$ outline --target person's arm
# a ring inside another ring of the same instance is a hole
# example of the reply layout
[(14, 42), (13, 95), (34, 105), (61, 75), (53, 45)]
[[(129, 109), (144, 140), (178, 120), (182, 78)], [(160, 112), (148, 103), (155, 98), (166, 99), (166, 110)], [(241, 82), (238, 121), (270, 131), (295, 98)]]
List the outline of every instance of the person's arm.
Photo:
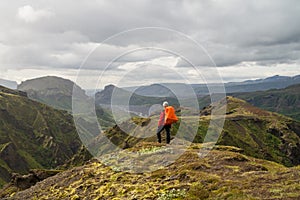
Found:
[(163, 126), (165, 123), (165, 113), (163, 110), (160, 115), (159, 121), (158, 122), (158, 126)]

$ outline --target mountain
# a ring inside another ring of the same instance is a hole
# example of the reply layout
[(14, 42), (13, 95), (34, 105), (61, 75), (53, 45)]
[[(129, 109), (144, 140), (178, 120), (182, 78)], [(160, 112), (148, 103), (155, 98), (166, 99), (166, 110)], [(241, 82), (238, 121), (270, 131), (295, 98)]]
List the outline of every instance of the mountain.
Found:
[[(2, 198), (18, 200), (29, 199), (128, 199), (156, 199), (160, 200), (179, 199), (187, 199), (191, 200), (206, 199), (290, 199), (300, 199), (300, 194), (299, 192), (300, 170), (299, 166), (290, 168), (285, 167), (276, 163), (254, 158), (241, 154), (242, 150), (234, 147), (226, 146), (216, 146), (206, 157), (202, 158), (198, 156), (199, 152), (202, 148), (202, 144), (193, 144), (182, 156), (173, 163), (167, 166), (153, 172), (137, 173), (130, 173), (115, 169), (95, 161), (89, 163), (85, 165), (62, 172), (43, 181), (28, 189), (20, 192), (14, 193), (9, 197), (9, 192), (0, 194)], [(141, 143), (134, 148), (127, 150), (136, 152), (150, 160), (153, 165), (160, 160), (153, 159), (158, 156), (162, 158), (169, 156), (172, 147), (160, 145), (156, 143)], [(111, 155), (111, 158), (121, 158), (126, 155)], [(129, 162), (125, 166), (131, 167), (135, 163)], [(172, 148), (179, 149), (183, 147), (179, 145)]]
[[(289, 77), (291, 76), (284, 76), (276, 75), (274, 76), (265, 78), (265, 79), (248, 80), (241, 83), (247, 84), (250, 83), (258, 84), (256, 83), (262, 83), (273, 82), (271, 83), (278, 82), (289, 82), (286, 84), (290, 84), (291, 82), (295, 82), (299, 81), (300, 77), (300, 75)], [(231, 84), (237, 84), (233, 82), (232, 82)]]
[(105, 86), (104, 90), (96, 93), (95, 97), (95, 101), (99, 104), (111, 104), (113, 95), (115, 95), (115, 99), (113, 99), (113, 102), (118, 105), (126, 105), (128, 102), (124, 102), (124, 99), (129, 98), (129, 103), (131, 105), (147, 105), (160, 104), (164, 101), (169, 101), (169, 103), (178, 105), (178, 103), (176, 99), (171, 97), (170, 98), (162, 97), (151, 97), (139, 95), (134, 92), (131, 92), (121, 88), (119, 88), (113, 85), (108, 85), (106, 86)]
[(184, 97), (192, 95), (188, 93), (192, 88), (191, 86), (183, 83), (163, 83), (161, 84), (153, 84), (145, 86), (136, 87), (132, 87), (122, 88), (124, 89), (135, 93), (142, 96), (163, 97), (176, 97), (175, 94), (180, 97)]
[[(161, 84), (152, 84), (152, 85), (137, 87), (139, 86), (123, 88), (132, 92), (134, 91), (136, 94), (145, 96), (164, 97), (173, 97), (175, 93), (171, 91), (177, 91), (176, 94), (183, 97), (187, 97), (191, 96), (191, 92), (186, 92), (191, 88), (194, 90), (196, 95), (201, 97), (210, 93), (206, 84), (189, 84), (191, 85), (180, 83), (163, 83)], [(224, 83), (224, 86), (227, 93), (248, 92), (261, 91), (265, 91), (271, 89), (280, 89), (296, 84), (300, 84), (300, 75), (292, 77), (286, 76), (282, 76), (276, 75), (276, 76), (265, 78), (266, 79), (249, 80), (241, 82), (232, 82)], [(211, 84), (211, 87), (214, 87), (214, 84)]]
[(80, 149), (82, 144), (75, 129), (72, 116), (65, 111), (55, 109), (46, 105), (29, 99), (24, 92), (12, 90), (0, 86), (0, 172), (0, 187), (5, 183), (9, 181), (12, 173), (18, 173), (23, 174), (28, 173), (30, 169), (35, 168), (47, 169), (54, 168), (63, 164), (74, 156)]
[(152, 97), (181, 97), (185, 98), (196, 95), (197, 96), (202, 96), (208, 94), (209, 92), (206, 84), (195, 84), (175, 83), (161, 83), (159, 84), (154, 84), (143, 86), (124, 87), (123, 89), (128, 91), (133, 92), (138, 95)]
[(0, 86), (2, 86), (12, 89), (16, 89), (17, 87), (17, 82), (16, 81), (12, 81), (4, 79), (0, 79)]
[(276, 89), (265, 91), (254, 92), (246, 93), (234, 93), (230, 95), (232, 95), (245, 100), (251, 104), (258, 107), (271, 111), (280, 113), (300, 121), (300, 84), (296, 84), (283, 89)]
[(129, 91), (117, 87), (113, 85), (108, 85), (101, 91), (96, 93), (95, 98), (96, 105), (103, 109), (110, 110), (113, 108), (118, 110), (118, 112), (129, 112), (134, 115), (143, 116), (149, 116), (149, 109), (155, 104), (163, 105), (161, 104), (165, 101), (168, 101), (170, 105), (177, 106), (179, 105), (177, 98), (171, 97), (152, 97), (139, 95)]
[(47, 77), (42, 77), (25, 81), (18, 85), (18, 90), (25, 91), (28, 95), (29, 98), (33, 99), (45, 104), (50, 105), (55, 108), (62, 109), (70, 111), (72, 108), (72, 100), (73, 86), (76, 89), (78, 97), (88, 99), (88, 97), (82, 89), (72, 81), (58, 77), (52, 76), (45, 76)]
[[(32, 99), (48, 105), (58, 109), (66, 110), (70, 112), (72, 109), (72, 97), (76, 102), (76, 106), (78, 106), (76, 109), (81, 109), (85, 110), (84, 106), (86, 106), (86, 101), (89, 101), (88, 105), (94, 104), (93, 99), (85, 94), (85, 91), (73, 82), (69, 80), (58, 77), (52, 76), (46, 76), (48, 77), (43, 77), (25, 81), (21, 83), (18, 87), (19, 90), (24, 91), (28, 94), (28, 97)], [(96, 105), (95, 107), (98, 118), (101, 123), (101, 128), (105, 129), (113, 125), (114, 121), (109, 110), (100, 106)], [(75, 90), (76, 95), (73, 97), (71, 96)], [(94, 110), (94, 107), (89, 108)], [(81, 102), (80, 106), (78, 102)]]

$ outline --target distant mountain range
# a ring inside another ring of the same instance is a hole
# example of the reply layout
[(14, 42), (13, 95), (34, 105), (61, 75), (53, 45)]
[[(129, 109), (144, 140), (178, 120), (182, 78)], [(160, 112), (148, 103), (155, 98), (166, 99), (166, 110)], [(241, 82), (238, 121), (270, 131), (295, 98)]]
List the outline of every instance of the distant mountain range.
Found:
[(17, 83), (16, 81), (12, 81), (4, 79), (0, 79), (0, 86), (2, 86), (12, 89), (16, 89), (18, 84)]
[[(203, 96), (209, 94), (208, 88), (206, 84), (189, 84), (191, 85), (180, 83), (162, 83), (160, 84), (156, 84), (145, 86), (128, 87), (122, 88), (129, 91), (134, 92), (139, 95), (146, 96), (169, 97), (174, 97), (174, 91), (180, 91), (175, 94), (178, 96), (184, 97), (184, 96), (188, 97), (192, 95), (189, 91), (187, 94), (188, 89), (192, 88), (197, 96)], [(234, 82), (224, 83), (224, 86), (227, 93), (245, 92), (264, 91), (271, 89), (279, 89), (284, 88), (288, 86), (300, 83), (300, 75), (295, 76), (293, 77), (276, 75), (276, 76), (265, 78), (266, 79), (249, 80), (241, 82)], [(215, 86), (220, 84), (211, 84), (211, 88)]]
[(24, 92), (16, 91), (0, 86), (0, 173), (0, 187), (5, 183), (9, 181), (12, 173), (18, 173), (25, 174), (29, 172), (29, 170), (34, 168), (47, 169), (54, 168), (60, 165), (62, 165), (78, 153), (82, 145), (75, 128), (72, 116), (65, 111), (57, 110), (51, 107), (29, 99)]
[[(169, 101), (170, 104), (177, 106), (179, 104), (174, 94), (174, 90), (181, 91), (178, 96), (184, 98), (186, 94), (188, 98), (190, 93), (185, 92), (193, 88), (199, 98), (200, 109), (210, 103), (210, 97), (203, 95), (208, 93), (206, 85), (196, 84), (189, 85), (178, 83), (169, 83), (165, 84), (155, 84), (147, 86), (126, 88), (119, 88), (113, 85), (106, 86), (103, 90), (99, 91), (94, 95), (97, 112), (103, 120), (104, 127), (109, 127), (112, 123), (111, 111), (110, 104), (122, 106), (121, 110), (128, 103), (123, 100), (129, 97), (129, 109), (132, 114), (146, 116), (149, 112), (150, 107), (154, 104), (160, 104), (164, 101)], [(274, 76), (265, 79), (251, 80), (240, 82), (225, 83), (226, 89), (228, 94), (234, 96), (244, 99), (255, 106), (271, 111), (280, 113), (291, 117), (300, 121), (300, 115), (298, 109), (300, 107), (299, 96), (299, 88), (296, 83), (300, 82), (300, 76), (289, 77), (285, 76)], [(30, 80), (21, 83), (17, 88), (26, 92), (30, 98), (54, 107), (70, 111), (72, 106), (72, 93), (74, 84), (78, 89), (83, 98), (90, 99), (81, 88), (71, 81), (57, 77), (48, 76)], [(292, 83), (297, 85), (286, 88), (286, 86), (290, 86)], [(111, 103), (113, 94), (116, 94), (112, 102)], [(279, 89), (273, 89), (269, 90), (269, 88), (281, 88)], [(255, 92), (246, 92), (248, 91), (257, 91)], [(172, 93), (172, 88), (174, 88)]]
[[(192, 88), (199, 99), (200, 108), (207, 106), (210, 102), (207, 86), (203, 84), (194, 84), (188, 85), (181, 83), (167, 83), (163, 84), (156, 84), (145, 86), (120, 88), (110, 85), (92, 95), (93, 91), (89, 91), (90, 95), (95, 97), (96, 108), (98, 114), (105, 116), (104, 127), (109, 127), (112, 123), (112, 119), (109, 105), (111, 104), (112, 93), (117, 94), (113, 104), (123, 105), (128, 103), (124, 102), (124, 98), (130, 96), (130, 111), (136, 115), (147, 115), (150, 108), (153, 104), (160, 104), (164, 101), (168, 101), (173, 105), (179, 105), (174, 93), (179, 97), (189, 98), (191, 94), (187, 91)], [(299, 106), (298, 95), (299, 87), (295, 86), (288, 89), (283, 89), (288, 86), (300, 84), (300, 75), (292, 77), (278, 76), (269, 77), (265, 79), (250, 80), (242, 82), (235, 82), (225, 83), (226, 93), (244, 99), (254, 105), (267, 110), (277, 112), (291, 117), (300, 121), (300, 115), (296, 108)], [(60, 109), (71, 111), (72, 107), (72, 93), (74, 84), (83, 98), (90, 99), (85, 93), (86, 92), (70, 80), (52, 76), (47, 76), (22, 82), (18, 87), (18, 89), (26, 92), (30, 98), (54, 107)], [(270, 89), (271, 88), (278, 88), (276, 89)]]
[(233, 83), (235, 82), (225, 84), (227, 93), (244, 92), (264, 91), (272, 89), (281, 89), (287, 87), (291, 85), (298, 84), (300, 83), (300, 75), (295, 76), (291, 77), (287, 76), (283, 76), (275, 75), (277, 76), (269, 77), (264, 79), (250, 80), (238, 83)]

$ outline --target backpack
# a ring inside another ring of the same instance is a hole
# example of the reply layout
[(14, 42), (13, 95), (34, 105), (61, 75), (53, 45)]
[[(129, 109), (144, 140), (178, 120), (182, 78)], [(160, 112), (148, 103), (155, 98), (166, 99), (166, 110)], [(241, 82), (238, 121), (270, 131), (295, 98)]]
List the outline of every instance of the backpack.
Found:
[(177, 122), (178, 120), (178, 119), (175, 113), (175, 109), (171, 106), (169, 106), (165, 108), (165, 123), (166, 125), (170, 125)]

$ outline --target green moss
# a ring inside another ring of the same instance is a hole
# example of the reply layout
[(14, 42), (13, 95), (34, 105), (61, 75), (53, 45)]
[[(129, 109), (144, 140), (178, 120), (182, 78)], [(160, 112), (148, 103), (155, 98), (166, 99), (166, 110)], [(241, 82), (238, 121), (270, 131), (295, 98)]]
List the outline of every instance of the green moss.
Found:
[(177, 200), (186, 199), (186, 190), (184, 189), (180, 190), (182, 189), (174, 189), (174, 188), (170, 190), (158, 195), (157, 200), (175, 200), (175, 199)]
[(193, 183), (190, 187), (186, 195), (186, 199), (195, 200), (197, 200), (208, 199), (210, 195), (210, 192), (208, 190), (203, 184), (199, 183), (195, 182), (197, 183)]

